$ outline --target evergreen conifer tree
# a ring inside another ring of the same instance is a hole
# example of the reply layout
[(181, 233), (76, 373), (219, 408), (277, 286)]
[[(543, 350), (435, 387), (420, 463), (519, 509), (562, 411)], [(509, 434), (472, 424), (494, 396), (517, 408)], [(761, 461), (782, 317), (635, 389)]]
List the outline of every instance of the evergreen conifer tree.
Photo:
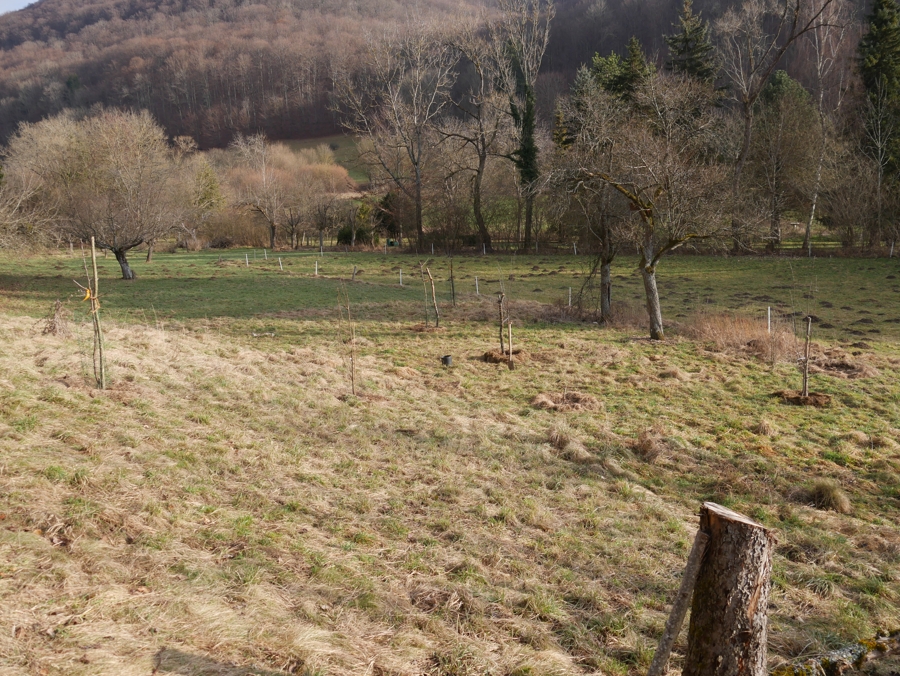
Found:
[(627, 53), (624, 59), (614, 53), (606, 57), (594, 56), (592, 70), (597, 81), (603, 89), (624, 99), (630, 99), (641, 83), (655, 73), (655, 67), (648, 62), (636, 37), (632, 37), (627, 44)]
[(872, 11), (868, 18), (868, 30), (859, 43), (860, 70), (865, 88), (870, 97), (882, 94), (895, 101), (900, 93), (900, 12), (896, 0), (875, 0)]
[(713, 47), (709, 37), (709, 23), (701, 19), (700, 14), (694, 14), (692, 10), (692, 0), (685, 0), (679, 18), (679, 32), (664, 38), (669, 48), (670, 57), (666, 68), (677, 74), (685, 75), (706, 82), (714, 80), (716, 73), (712, 60)]

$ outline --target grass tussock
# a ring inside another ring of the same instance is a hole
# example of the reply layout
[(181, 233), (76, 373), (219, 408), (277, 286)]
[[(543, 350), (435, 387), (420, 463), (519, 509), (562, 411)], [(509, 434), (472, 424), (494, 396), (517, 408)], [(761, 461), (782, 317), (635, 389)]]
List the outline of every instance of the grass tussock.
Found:
[(849, 498), (845, 492), (836, 481), (829, 479), (818, 479), (805, 492), (803, 498), (818, 509), (829, 510), (842, 514), (849, 514), (852, 510), (852, 506)]
[(531, 401), (531, 405), (536, 408), (561, 412), (576, 411), (593, 411), (600, 410), (602, 406), (601, 402), (592, 395), (576, 391), (567, 391), (560, 393), (541, 393), (535, 396)]
[(771, 334), (766, 320), (733, 313), (709, 312), (701, 312), (693, 315), (686, 320), (681, 329), (685, 335), (692, 339), (713, 344), (716, 349), (748, 352), (770, 363), (794, 361), (800, 353), (801, 347), (789, 324), (779, 321), (773, 322)]

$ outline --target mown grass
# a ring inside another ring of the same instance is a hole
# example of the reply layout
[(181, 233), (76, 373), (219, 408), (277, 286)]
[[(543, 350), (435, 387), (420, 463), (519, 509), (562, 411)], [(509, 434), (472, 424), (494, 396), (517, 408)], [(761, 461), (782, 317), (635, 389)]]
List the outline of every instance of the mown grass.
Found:
[[(99, 259), (107, 312), (124, 321), (184, 320), (220, 317), (244, 318), (295, 310), (326, 310), (336, 307), (339, 286), (357, 269), (357, 283), (346, 286), (353, 305), (380, 318), (388, 305), (391, 318), (406, 319), (424, 312), (424, 293), (418, 264), (427, 262), (436, 279), (438, 300), (450, 302), (450, 259), (445, 256), (330, 252), (320, 257), (314, 251), (270, 253), (267, 261), (262, 250), (230, 250), (221, 252), (158, 254), (154, 263), (144, 264), (139, 253), (132, 256), (139, 280), (134, 285), (118, 281), (118, 265), (112, 257)], [(900, 338), (900, 259), (796, 258), (742, 258), (685, 256), (666, 259), (659, 267), (659, 283), (665, 320), (676, 325), (698, 311), (732, 311), (762, 319), (770, 306), (777, 317), (791, 314), (793, 324), (809, 313), (816, 317), (815, 335), (827, 339)], [(587, 256), (530, 256), (502, 255), (456, 257), (453, 261), (456, 293), (459, 299), (475, 299), (475, 277), (481, 294), (488, 297), (502, 289), (513, 301), (531, 301), (560, 306), (567, 306), (570, 287), (576, 296), (591, 263)], [(5, 312), (39, 315), (57, 298), (75, 298), (79, 292), (71, 280), (83, 278), (81, 256), (36, 256), (3, 260), (0, 281)], [(613, 300), (639, 308), (643, 305), (643, 289), (632, 258), (622, 257), (614, 267)], [(398, 286), (402, 270), (405, 286)]]
[[(78, 309), (71, 337), (43, 335), (39, 319), (59, 296), (76, 312), (72, 282), (82, 263), (60, 255), (5, 262), (4, 312), (0, 320), (0, 627), (0, 673), (120, 674), (173, 673), (246, 674), (636, 674), (647, 670), (693, 536), (699, 503), (708, 498), (751, 515), (777, 531), (770, 641), (773, 662), (814, 653), (897, 624), (900, 583), (900, 418), (893, 288), (885, 281), (896, 261), (834, 259), (809, 261), (673, 258), (661, 266), (669, 314), (680, 323), (664, 344), (645, 341), (642, 327), (604, 328), (573, 320), (552, 303), (580, 279), (583, 261), (574, 257), (456, 258), (458, 307), (442, 302), (442, 330), (421, 332), (423, 294), (412, 256), (326, 254), (314, 279), (311, 255), (281, 254), (286, 269), (233, 252), (161, 255), (131, 284), (116, 280), (114, 260), (101, 261), (111, 388), (103, 392), (90, 388), (90, 331)], [(746, 339), (759, 333), (762, 302), (843, 320), (871, 316), (864, 341), (843, 325), (816, 333), (814, 389), (832, 396), (831, 408), (808, 409), (784, 405), (771, 392), (800, 385), (789, 342), (775, 362)], [(494, 287), (500, 278), (513, 300), (514, 340), (524, 351), (514, 371), (478, 360), (496, 341)], [(345, 282), (357, 324), (358, 395), (350, 394), (348, 329), (339, 320), (336, 293), (354, 265), (363, 270), (356, 283)], [(849, 514), (813, 506), (823, 486), (842, 491), (850, 503)], [(574, 392), (585, 406), (555, 411), (536, 403)], [(699, 309), (735, 335), (726, 342), (691, 316)], [(623, 263), (615, 292), (623, 297), (640, 288)], [(395, 268), (410, 266), (409, 289), (394, 283)], [(477, 275), (485, 280), (481, 299), (465, 286)], [(749, 323), (730, 322), (737, 311), (757, 317)], [(447, 259), (435, 258), (431, 271), (442, 272)], [(453, 368), (440, 367), (444, 354), (454, 355)], [(672, 662), (680, 666), (683, 636)]]

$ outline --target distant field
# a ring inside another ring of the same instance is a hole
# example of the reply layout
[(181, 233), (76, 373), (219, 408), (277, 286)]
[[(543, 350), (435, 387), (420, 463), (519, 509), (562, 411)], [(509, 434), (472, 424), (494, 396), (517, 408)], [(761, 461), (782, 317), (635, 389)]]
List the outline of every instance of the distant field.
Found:
[[(382, 317), (382, 305), (389, 304), (392, 319), (414, 320), (422, 314), (423, 288), (418, 263), (427, 261), (435, 279), (440, 301), (450, 301), (449, 257), (395, 254), (327, 252), (322, 258), (314, 251), (270, 253), (265, 261), (263, 249), (157, 255), (153, 264), (144, 264), (140, 252), (131, 256), (139, 279), (134, 285), (118, 281), (118, 266), (113, 257), (100, 258), (107, 312), (122, 321), (143, 322), (152, 316), (181, 321), (207, 317), (259, 318), (269, 313), (334, 309), (341, 280), (349, 280), (354, 266), (358, 268), (357, 282), (348, 286), (349, 296), (363, 317)], [(658, 272), (664, 319), (675, 326), (700, 311), (734, 311), (762, 319), (770, 306), (777, 317), (815, 315), (815, 336), (833, 340), (900, 339), (900, 259), (699, 257), (685, 256), (663, 259)], [(482, 295), (491, 296), (502, 289), (512, 300), (567, 305), (570, 287), (575, 297), (591, 263), (588, 256), (533, 255), (460, 256), (453, 260), (458, 298), (463, 302), (475, 299), (475, 277)], [(78, 296), (72, 279), (83, 275), (80, 256), (34, 256), (4, 263), (0, 281), (5, 311), (36, 316), (45, 312), (54, 300)], [(613, 300), (641, 312), (644, 296), (635, 258), (621, 257), (613, 268)], [(398, 286), (401, 270), (405, 286)], [(318, 260), (319, 278), (314, 276)]]
[(340, 134), (330, 136), (308, 139), (282, 141), (290, 147), (298, 149), (314, 148), (321, 144), (325, 144), (335, 148), (335, 158), (338, 164), (346, 168), (354, 180), (361, 183), (367, 182), (369, 179), (364, 167), (360, 164), (356, 139), (350, 136)]
[[(897, 259), (669, 258), (658, 267), (670, 339), (648, 342), (633, 259), (621, 259), (614, 271), (614, 298), (622, 304), (621, 322), (612, 329), (574, 320), (564, 307), (583, 277), (588, 258), (571, 256), (454, 257), (457, 307), (450, 305), (449, 258), (430, 258), (442, 314), (441, 329), (425, 329), (423, 288), (415, 256), (371, 253), (272, 253), (234, 251), (158, 254), (151, 265), (133, 256), (138, 281), (120, 282), (114, 258), (100, 259), (102, 304), (111, 386), (104, 392), (92, 387), (89, 318), (72, 279), (82, 278), (81, 260), (62, 254), (0, 259), (0, 620), (0, 674), (145, 676), (149, 673), (232, 676), (351, 675), (639, 676), (645, 674), (680, 580), (701, 501), (710, 499), (759, 519), (777, 535), (769, 629), (771, 665), (837, 648), (897, 626), (900, 609), (900, 288)], [(771, 393), (798, 386), (799, 316), (816, 314), (811, 388), (832, 398), (827, 409), (788, 406)], [(485, 352), (498, 349), (495, 294), (501, 285), (512, 301), (517, 368), (482, 361)], [(69, 335), (45, 334), (43, 320), (58, 297), (69, 314)], [(778, 348), (768, 349), (765, 311), (776, 309)], [(356, 341), (337, 306), (344, 290), (349, 297)], [(680, 670), (686, 643), (681, 634), (670, 668)], [(351, 393), (351, 356), (357, 392)]]

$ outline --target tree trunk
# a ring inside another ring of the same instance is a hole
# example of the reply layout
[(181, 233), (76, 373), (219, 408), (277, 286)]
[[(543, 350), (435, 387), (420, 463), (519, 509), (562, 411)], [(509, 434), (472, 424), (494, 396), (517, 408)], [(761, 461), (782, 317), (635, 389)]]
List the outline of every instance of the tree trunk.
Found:
[(825, 157), (827, 150), (827, 131), (825, 126), (823, 114), (820, 111), (821, 129), (821, 141), (811, 201), (810, 211), (806, 226), (802, 248), (807, 251), (808, 256), (812, 257), (811, 229), (815, 218), (819, 193), (821, 186)]
[(275, 224), (270, 224), (269, 228), (270, 240), (269, 244), (269, 248), (274, 251), (276, 244), (276, 232), (277, 228), (276, 228)]
[(153, 250), (153, 244), (154, 244), (153, 240), (149, 240), (151, 241), (148, 241), (148, 250), (146, 258), (146, 262), (148, 263), (152, 262)]
[(766, 676), (767, 615), (774, 537), (769, 530), (746, 517), (708, 501), (701, 507), (700, 528), (711, 538), (694, 590), (686, 656), (681, 676)]
[(601, 316), (600, 321), (607, 324), (611, 319), (611, 267), (612, 259), (604, 255), (601, 260), (600, 277), (600, 291), (601, 297), (600, 302)]
[(662, 340), (665, 338), (664, 334), (658, 290), (655, 275), (655, 266), (651, 264), (645, 264), (641, 266), (641, 273), (644, 284), (648, 314), (650, 323), (650, 337), (654, 340)]
[(733, 247), (733, 252), (738, 253), (747, 246), (742, 242), (742, 235), (738, 213), (739, 209), (739, 198), (742, 174), (747, 161), (752, 136), (753, 113), (751, 104), (746, 103), (741, 107), (744, 120), (744, 129), (741, 148), (735, 165), (732, 182), (732, 213), (731, 224)]
[(136, 279), (136, 275), (130, 267), (126, 255), (126, 250), (122, 249), (118, 249), (113, 251), (117, 261), (120, 265), (123, 277), (122, 278), (126, 280), (132, 280)]
[(415, 216), (417, 235), (417, 250), (424, 250), (423, 208), (422, 207), (422, 192), (421, 177), (417, 166), (416, 171), (415, 198)]
[(770, 253), (774, 253), (779, 249), (781, 241), (780, 226), (780, 216), (777, 201), (777, 195), (775, 190), (773, 190), (771, 202), (770, 225), (770, 240), (766, 248)]
[(483, 176), (485, 168), (486, 160), (485, 156), (479, 156), (479, 166), (473, 181), (473, 212), (485, 252), (489, 253), (493, 253), (491, 238), (487, 228), (482, 209), (482, 192)]
[(534, 196), (529, 187), (526, 192), (525, 197), (525, 209), (524, 232), (523, 249), (526, 253), (531, 250), (532, 236), (533, 208), (534, 204)]

